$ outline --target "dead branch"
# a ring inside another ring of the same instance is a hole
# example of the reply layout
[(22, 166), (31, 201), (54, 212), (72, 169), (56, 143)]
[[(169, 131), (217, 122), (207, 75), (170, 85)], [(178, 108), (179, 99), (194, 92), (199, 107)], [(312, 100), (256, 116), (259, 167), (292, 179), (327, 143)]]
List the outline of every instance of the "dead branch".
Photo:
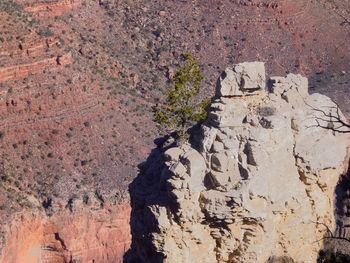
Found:
[[(317, 124), (309, 126), (310, 127), (318, 127), (334, 131), (334, 132), (343, 133), (350, 133), (350, 124), (345, 120), (341, 117), (339, 108), (338, 106), (326, 107), (330, 109), (328, 114), (325, 110), (324, 110), (316, 108), (308, 104), (305, 105), (309, 106), (313, 111), (321, 113), (321, 116), (314, 116), (316, 123)], [(334, 111), (335, 109), (335, 113), (333, 113)]]
[(330, 229), (326, 224), (318, 222), (310, 221), (313, 223), (317, 224), (322, 225), (326, 228), (328, 233), (329, 233), (329, 236), (325, 236), (320, 239), (315, 241), (315, 243), (326, 239), (330, 239), (343, 240), (349, 242), (350, 242), (350, 238), (340, 237), (342, 236), (336, 236)]

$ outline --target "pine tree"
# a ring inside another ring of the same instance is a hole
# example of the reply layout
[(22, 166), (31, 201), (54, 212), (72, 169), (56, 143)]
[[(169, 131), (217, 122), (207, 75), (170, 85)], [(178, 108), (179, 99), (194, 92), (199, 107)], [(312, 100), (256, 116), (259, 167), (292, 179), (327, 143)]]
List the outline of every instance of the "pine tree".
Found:
[(198, 95), (203, 78), (198, 61), (192, 57), (190, 53), (185, 54), (185, 60), (182, 66), (177, 70), (173, 79), (174, 85), (172, 89), (167, 92), (166, 104), (159, 106), (158, 104), (152, 108), (154, 116), (154, 121), (162, 127), (166, 128), (167, 132), (176, 132), (182, 141), (188, 137), (188, 128), (207, 117), (207, 113), (205, 109), (211, 101), (210, 97), (199, 102)]

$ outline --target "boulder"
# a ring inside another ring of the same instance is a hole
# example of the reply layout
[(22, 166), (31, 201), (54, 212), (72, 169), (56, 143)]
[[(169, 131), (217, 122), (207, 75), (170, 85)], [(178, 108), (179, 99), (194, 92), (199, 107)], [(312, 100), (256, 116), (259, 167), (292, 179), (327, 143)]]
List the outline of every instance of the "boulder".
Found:
[(245, 63), (237, 64), (232, 68), (228, 68), (223, 72), (218, 80), (216, 88), (216, 96), (221, 97), (226, 97), (247, 95), (258, 94), (265, 89), (265, 84), (266, 80), (265, 75), (265, 70), (264, 63), (260, 62), (253, 62), (249, 63), (247, 62)]
[(181, 154), (183, 154), (183, 150), (177, 147), (173, 147), (171, 148), (166, 151), (165, 151), (164, 155), (166, 160), (169, 161), (178, 161)]

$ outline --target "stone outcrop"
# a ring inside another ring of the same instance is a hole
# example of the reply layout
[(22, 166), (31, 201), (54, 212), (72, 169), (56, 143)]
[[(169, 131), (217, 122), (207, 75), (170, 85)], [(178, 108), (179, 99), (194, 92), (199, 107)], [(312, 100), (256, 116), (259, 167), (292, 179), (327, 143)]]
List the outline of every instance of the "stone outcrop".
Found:
[(5, 67), (0, 69), (0, 83), (8, 80), (22, 78), (26, 77), (30, 74), (32, 74), (38, 72), (43, 69), (49, 66), (53, 66), (57, 65), (62, 66), (70, 64), (72, 62), (72, 58), (71, 53), (67, 53), (67, 54), (56, 56), (52, 58), (45, 59), (31, 63), (13, 66)]
[[(152, 140), (155, 131), (151, 116), (147, 109), (162, 92), (160, 83), (166, 83), (165, 74), (171, 81), (183, 50), (190, 50), (203, 64), (204, 85), (202, 91), (211, 95), (218, 68), (222, 68), (233, 61), (241, 62), (256, 59), (264, 60), (270, 72), (281, 74), (285, 72), (299, 72), (308, 76), (324, 76), (321, 82), (317, 79), (311, 82), (312, 91), (320, 92), (320, 85), (342, 105), (349, 105), (350, 100), (344, 84), (349, 80), (347, 43), (344, 34), (349, 34), (349, 27), (342, 25), (343, 19), (314, 1), (293, 0), (185, 1), (133, 1), (33, 0), (15, 0), (0, 2), (0, 47), (0, 225), (12, 225), (14, 215), (25, 209), (28, 216), (31, 203), (26, 201), (37, 197), (39, 207), (47, 196), (57, 196), (64, 198), (96, 188), (112, 188), (125, 189), (136, 173), (134, 167), (149, 154)], [(213, 148), (218, 154), (214, 159), (216, 170), (220, 170), (221, 152), (225, 144), (216, 141)], [(91, 254), (95, 247), (83, 244), (79, 253)], [(67, 217), (57, 216), (61, 223), (81, 216), (67, 213)], [(23, 232), (29, 234), (29, 223), (34, 221), (23, 222)], [(59, 230), (59, 236), (66, 244), (70, 238)], [(50, 231), (49, 239), (59, 248), (59, 243)], [(11, 248), (24, 248), (19, 238), (18, 244), (11, 242)], [(26, 253), (25, 249), (14, 252), (9, 248), (13, 255)], [(0, 244), (0, 249), (5, 251), (8, 247), (5, 242)], [(79, 244), (72, 227), (72, 240)], [(6, 240), (15, 240), (16, 230)], [(226, 177), (216, 177), (219, 182), (225, 183)], [(59, 56), (66, 54), (67, 63)], [(38, 215), (39, 219), (47, 220), (46, 216)], [(89, 256), (96, 261), (100, 261), (98, 257)], [(2, 236), (2, 230), (0, 226), (0, 241)]]
[[(92, 194), (87, 194), (83, 200), (77, 198), (71, 201), (66, 209), (61, 209), (55, 213), (46, 215), (38, 211), (25, 211), (14, 215), (12, 221), (6, 228), (1, 230), (6, 233), (4, 241), (7, 245), (0, 252), (0, 263), (35, 263), (39, 262), (56, 263), (63, 263), (78, 262), (83, 263), (112, 262), (119, 263), (123, 262), (123, 254), (129, 249), (131, 241), (129, 220), (130, 206), (128, 203), (113, 204), (105, 204), (101, 208), (101, 201)], [(54, 204), (57, 209), (60, 204)]]
[(241, 262), (248, 263), (278, 262), (290, 259), (286, 262), (316, 262), (317, 254), (322, 245), (321, 239), (327, 232), (327, 227), (334, 230), (334, 191), (340, 175), (344, 173), (347, 148), (350, 139), (330, 116), (337, 116), (345, 120), (338, 108), (328, 97), (318, 94), (308, 95), (308, 80), (300, 75), (289, 74), (285, 77), (271, 77), (266, 88), (264, 64), (255, 62), (239, 64), (225, 70), (218, 81), (216, 95), (212, 103), (208, 119), (196, 130), (192, 132), (192, 145), (185, 144), (179, 147), (169, 147), (169, 142), (161, 145), (152, 152), (147, 162), (140, 166), (141, 172), (130, 187), (132, 210), (131, 218), (132, 236), (132, 248), (126, 257), (128, 262)]
[(32, 12), (38, 17), (54, 16), (58, 16), (64, 14), (64, 13), (80, 7), (83, 1), (81, 0), (46, 0), (42, 1), (26, 1), (26, 4), (25, 9), (28, 11)]

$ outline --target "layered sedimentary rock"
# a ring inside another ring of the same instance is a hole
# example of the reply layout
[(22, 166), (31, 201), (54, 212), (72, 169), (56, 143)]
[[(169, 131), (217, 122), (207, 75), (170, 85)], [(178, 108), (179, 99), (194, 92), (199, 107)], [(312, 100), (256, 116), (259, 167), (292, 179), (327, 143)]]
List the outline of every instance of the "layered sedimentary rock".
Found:
[(3, 82), (12, 79), (24, 78), (30, 74), (36, 73), (49, 66), (56, 65), (60, 65), (62, 66), (70, 64), (72, 60), (71, 53), (66, 53), (68, 54), (61, 55), (51, 58), (45, 59), (31, 63), (19, 65), (11, 66), (0, 69), (0, 82)]
[[(98, 188), (125, 188), (133, 178), (135, 165), (147, 156), (155, 129), (147, 109), (162, 92), (160, 86), (166, 81), (165, 74), (171, 79), (179, 62), (183, 50), (191, 51), (201, 62), (206, 79), (203, 83), (211, 83), (217, 71), (233, 61), (239, 62), (254, 59), (265, 60), (271, 73), (300, 72), (311, 77), (315, 73), (331, 77), (338, 86), (329, 85), (329, 80), (315, 81), (314, 91), (318, 91), (321, 84), (326, 87), (322, 92), (327, 92), (346, 105), (349, 100), (345, 88), (349, 69), (346, 38), (350, 28), (342, 25), (343, 19), (325, 9), (321, 5), (304, 0), (173, 1), (101, 1), (63, 0), (13, 0), (0, 2), (0, 47), (0, 157), (0, 224), (9, 227), (13, 222), (12, 214), (24, 209), (27, 216), (32, 203), (25, 201), (35, 198), (39, 200), (38, 207), (48, 197), (70, 198), (74, 194)], [(24, 222), (23, 233), (29, 233), (29, 222), (35, 224), (35, 220)], [(51, 215), (50, 220), (66, 221), (61, 215)], [(21, 251), (8, 250), (8, 254), (27, 254), (25, 249)], [(90, 253), (86, 247), (96, 251), (92, 246), (81, 245), (83, 253)], [(72, 217), (79, 218), (80, 214), (65, 214), (69, 223)], [(55, 255), (55, 250), (45, 249), (45, 257), (51, 258), (50, 251)], [(11, 242), (11, 247), (24, 248), (19, 239), (17, 245)], [(5, 251), (8, 247), (6, 243), (1, 243), (0, 249)], [(7, 241), (12, 239), (16, 232), (9, 232)], [(25, 244), (31, 247), (36, 247), (27, 240)], [(71, 238), (65, 235), (64, 243)], [(90, 257), (99, 262), (99, 257)], [(72, 240), (78, 240), (73, 233)], [(0, 240), (3, 234), (0, 227)]]
[(83, 1), (81, 0), (45, 0), (43, 1), (26, 1), (26, 4), (25, 9), (28, 11), (33, 12), (36, 16), (40, 17), (51, 16), (58, 16), (64, 14), (64, 13), (80, 7)]
[(38, 210), (26, 211), (13, 215), (12, 220), (7, 227), (2, 229), (5, 233), (5, 237), (4, 241), (6, 245), (0, 252), (0, 263), (67, 263), (76, 262), (84, 263), (113, 262), (118, 263), (123, 262), (123, 254), (129, 249), (131, 241), (129, 220), (130, 208), (128, 203), (105, 204), (102, 196), (90, 193), (81, 198), (77, 198), (69, 200), (68, 204), (51, 200), (46, 204), (48, 208), (45, 214)]
[(302, 76), (290, 74), (285, 77), (271, 77), (266, 88), (265, 70), (262, 62), (239, 64), (225, 70), (219, 78), (208, 118), (201, 126), (199, 130), (192, 133), (192, 145), (184, 144), (178, 147), (172, 147), (166, 142), (153, 151), (147, 162), (141, 166), (141, 172), (130, 187), (132, 206), (131, 226), (133, 239), (132, 248), (127, 258), (129, 262), (243, 262), (247, 263), (272, 262), (280, 257), (298, 262), (316, 262), (317, 254), (322, 245), (321, 239), (327, 232), (327, 228), (335, 228), (334, 209), (334, 191), (340, 175), (344, 173), (347, 148), (349, 138), (336, 120), (346, 121), (336, 105), (327, 97), (320, 94), (308, 95), (308, 80)]

